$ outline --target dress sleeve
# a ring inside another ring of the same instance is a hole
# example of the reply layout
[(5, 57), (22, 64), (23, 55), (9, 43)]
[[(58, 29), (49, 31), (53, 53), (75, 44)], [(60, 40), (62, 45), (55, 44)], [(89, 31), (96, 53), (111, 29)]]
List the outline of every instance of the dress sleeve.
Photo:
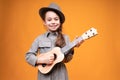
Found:
[[(67, 63), (68, 62), (72, 60), (74, 52), (74, 49), (72, 49), (66, 52), (69, 54), (65, 55), (65, 58), (63, 62)], [(70, 40), (68, 36), (65, 36), (66, 45), (70, 44)]]
[(28, 63), (33, 66), (36, 66), (37, 57), (36, 57), (39, 46), (39, 38), (36, 38), (32, 44), (32, 45), (28, 52), (26, 53), (25, 58)]

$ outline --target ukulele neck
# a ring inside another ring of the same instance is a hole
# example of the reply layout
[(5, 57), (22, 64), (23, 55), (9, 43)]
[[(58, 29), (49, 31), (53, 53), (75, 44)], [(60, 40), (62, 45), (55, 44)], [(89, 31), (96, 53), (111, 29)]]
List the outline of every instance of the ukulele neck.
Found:
[(68, 45), (67, 45), (62, 48), (61, 47), (62, 54), (63, 52), (66, 56), (68, 53), (67, 52), (74, 47), (75, 47), (76, 43), (77, 45), (79, 41), (80, 43), (83, 39), (84, 38), (80, 37), (76, 39)]

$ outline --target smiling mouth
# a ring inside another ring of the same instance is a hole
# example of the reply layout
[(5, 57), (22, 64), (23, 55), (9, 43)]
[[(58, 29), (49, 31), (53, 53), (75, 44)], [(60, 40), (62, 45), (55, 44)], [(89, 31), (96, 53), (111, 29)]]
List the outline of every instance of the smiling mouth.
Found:
[(57, 30), (57, 26), (59, 25), (50, 25), (50, 27), (49, 25), (50, 29), (54, 31), (55, 30)]
[(51, 29), (56, 29), (57, 26), (52, 26)]
[(59, 25), (51, 25), (49, 26), (54, 28), (58, 26)]

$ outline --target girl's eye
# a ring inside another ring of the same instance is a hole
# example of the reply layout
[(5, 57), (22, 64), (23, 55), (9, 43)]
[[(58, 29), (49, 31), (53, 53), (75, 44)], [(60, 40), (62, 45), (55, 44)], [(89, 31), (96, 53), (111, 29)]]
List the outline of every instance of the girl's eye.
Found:
[(51, 21), (53, 19), (48, 18), (50, 19), (47, 19), (47, 21)]
[(57, 20), (56, 21), (60, 19), (56, 18), (53, 20)]

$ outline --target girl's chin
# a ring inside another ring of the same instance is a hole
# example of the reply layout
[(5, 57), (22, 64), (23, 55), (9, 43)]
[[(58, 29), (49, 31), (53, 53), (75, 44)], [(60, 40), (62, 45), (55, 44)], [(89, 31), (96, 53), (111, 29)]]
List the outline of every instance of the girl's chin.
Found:
[(50, 29), (50, 31), (54, 31), (52, 32), (57, 31), (57, 28), (53, 29)]
[(58, 31), (56, 30), (49, 30), (52, 32)]

